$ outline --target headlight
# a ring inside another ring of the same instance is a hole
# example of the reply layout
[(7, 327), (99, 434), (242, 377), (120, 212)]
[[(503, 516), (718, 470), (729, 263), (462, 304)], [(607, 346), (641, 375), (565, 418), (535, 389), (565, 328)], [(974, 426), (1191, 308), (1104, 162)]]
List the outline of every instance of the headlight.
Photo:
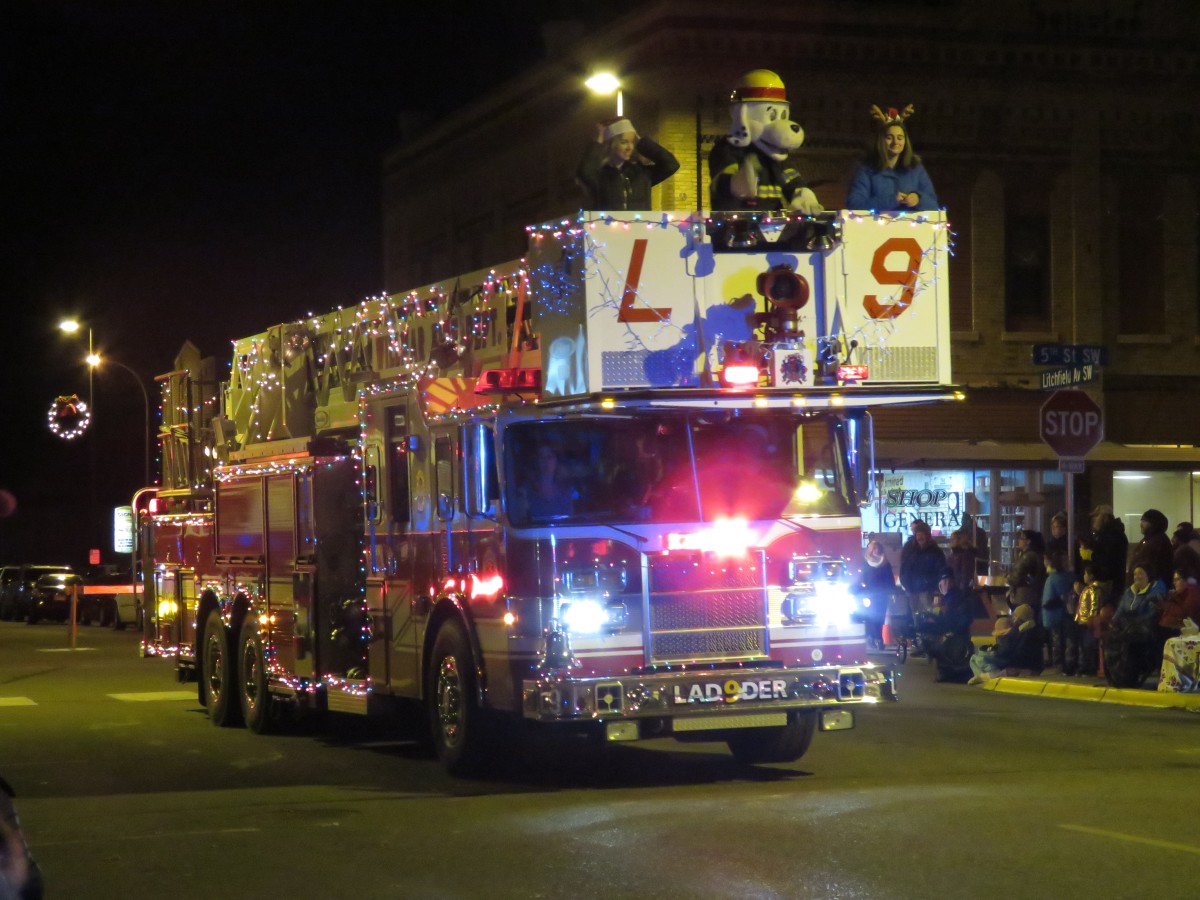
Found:
[(825, 622), (848, 622), (855, 608), (854, 599), (847, 585), (839, 582), (817, 582), (816, 589), (817, 611), (819, 620)]
[(597, 634), (604, 630), (617, 630), (625, 625), (627, 614), (623, 603), (602, 602), (588, 597), (571, 601), (563, 606), (562, 620), (573, 635)]
[(818, 625), (843, 624), (848, 623), (855, 609), (855, 598), (845, 583), (833, 581), (816, 581), (792, 590), (785, 596), (781, 610), (785, 624)]

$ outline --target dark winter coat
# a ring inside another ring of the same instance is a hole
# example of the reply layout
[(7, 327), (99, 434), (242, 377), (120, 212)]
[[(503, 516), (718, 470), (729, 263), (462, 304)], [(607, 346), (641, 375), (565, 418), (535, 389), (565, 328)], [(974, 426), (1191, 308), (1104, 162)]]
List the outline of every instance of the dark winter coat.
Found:
[(1174, 567), (1174, 549), (1167, 534), (1167, 518), (1158, 510), (1147, 510), (1142, 519), (1146, 524), (1142, 539), (1135, 547), (1130, 560), (1127, 573), (1131, 582), (1133, 569), (1138, 566), (1144, 566), (1152, 578), (1170, 584)]
[[(798, 172), (789, 166), (772, 158), (752, 145), (744, 148), (734, 146), (723, 136), (714, 145), (709, 155), (710, 201), (712, 210), (735, 210), (744, 209), (771, 212), (788, 209), (796, 192), (806, 186)], [(740, 198), (733, 194), (730, 186), (732, 177), (747, 157), (757, 157), (760, 169), (757, 196), (748, 198)]]
[(948, 566), (945, 555), (932, 538), (922, 548), (912, 536), (902, 547), (900, 579), (902, 586), (910, 593), (931, 593), (936, 591), (941, 574)]
[(595, 141), (589, 142), (576, 173), (578, 179), (588, 192), (592, 210), (602, 211), (651, 210), (651, 188), (673, 175), (681, 165), (672, 153), (649, 138), (640, 136), (635, 147), (636, 153), (651, 162), (644, 164), (635, 157), (627, 161), (618, 169), (608, 162), (606, 144)]
[(1096, 580), (1111, 582), (1114, 586), (1114, 590), (1123, 590), (1126, 583), (1126, 562), (1128, 550), (1128, 544), (1123, 525), (1117, 520), (1111, 519), (1095, 531), (1090, 542), (1093, 550), (1092, 561)]

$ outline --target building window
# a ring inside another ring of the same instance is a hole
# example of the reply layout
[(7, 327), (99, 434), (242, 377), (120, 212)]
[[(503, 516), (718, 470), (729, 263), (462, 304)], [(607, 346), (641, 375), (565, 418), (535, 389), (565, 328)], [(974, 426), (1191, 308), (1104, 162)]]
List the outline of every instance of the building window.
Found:
[(1047, 331), (1052, 328), (1050, 300), (1050, 217), (1049, 213), (1050, 185), (1029, 179), (1021, 183), (1006, 185), (1005, 214), (1005, 331)]
[(1166, 326), (1164, 274), (1164, 249), (1165, 237), (1162, 186), (1147, 179), (1130, 177), (1120, 180), (1121, 203), (1116, 213), (1117, 258), (1118, 322), (1119, 334), (1164, 334)]
[(969, 173), (947, 168), (939, 173), (937, 188), (939, 202), (945, 211), (952, 232), (953, 254), (948, 261), (950, 281), (950, 331), (968, 332), (974, 328), (971, 268), (971, 214)]

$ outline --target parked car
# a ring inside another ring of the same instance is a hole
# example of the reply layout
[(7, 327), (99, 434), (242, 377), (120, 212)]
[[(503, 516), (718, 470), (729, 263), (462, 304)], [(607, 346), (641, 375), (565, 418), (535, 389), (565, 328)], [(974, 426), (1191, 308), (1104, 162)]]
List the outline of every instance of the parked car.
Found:
[(102, 626), (110, 626), (117, 630), (123, 630), (128, 624), (141, 624), (129, 571), (114, 565), (92, 567), (86, 577), (88, 605), (86, 610), (89, 622), (93, 614)]
[(94, 618), (98, 618), (98, 610), (94, 601), (89, 601), (84, 591), (84, 579), (74, 572), (55, 572), (41, 575), (35, 583), (26, 617), (28, 623), (33, 624), (44, 618), (65, 622), (70, 619), (72, 595), (76, 595), (76, 621), (86, 625)]
[(0, 567), (0, 619), (11, 620), (10, 592), (15, 592), (21, 567), (14, 565)]
[(57, 574), (73, 574), (72, 567), (63, 565), (42, 565), (25, 564), (5, 567), (0, 576), (0, 620), (27, 620), (33, 604), (33, 596), (38, 579), (44, 575)]

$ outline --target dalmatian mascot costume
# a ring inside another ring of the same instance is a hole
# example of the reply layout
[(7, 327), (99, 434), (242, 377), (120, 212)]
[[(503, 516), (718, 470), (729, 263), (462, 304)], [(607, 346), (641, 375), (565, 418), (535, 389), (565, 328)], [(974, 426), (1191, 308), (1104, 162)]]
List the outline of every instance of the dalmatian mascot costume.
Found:
[(745, 73), (731, 95), (731, 127), (729, 133), (715, 143), (709, 155), (710, 201), (712, 210), (755, 210), (766, 212), (789, 210), (809, 214), (821, 212), (823, 208), (811, 190), (805, 186), (798, 172), (785, 164), (786, 158), (803, 144), (804, 132), (800, 125), (789, 118), (790, 107), (782, 80), (772, 71), (760, 69)]

